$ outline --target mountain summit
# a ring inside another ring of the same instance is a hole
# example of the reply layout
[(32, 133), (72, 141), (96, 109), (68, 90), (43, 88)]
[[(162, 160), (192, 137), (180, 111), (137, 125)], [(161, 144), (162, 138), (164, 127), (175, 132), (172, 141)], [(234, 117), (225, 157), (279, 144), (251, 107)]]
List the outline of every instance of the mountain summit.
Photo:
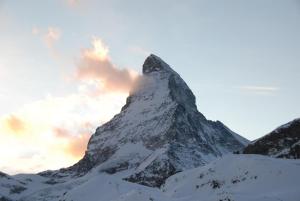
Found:
[(153, 54), (152, 54), (148, 57), (147, 57), (143, 65), (143, 74), (147, 74), (152, 72), (155, 71), (172, 71), (172, 69), (161, 59), (155, 55)]
[(165, 179), (179, 171), (203, 165), (215, 158), (234, 151), (242, 149), (248, 141), (230, 130), (223, 124), (219, 121), (215, 122), (207, 120), (197, 109), (194, 95), (190, 89), (180, 76), (166, 63), (161, 59), (154, 55), (150, 55), (145, 61), (143, 65), (143, 74), (139, 79), (127, 100), (126, 104), (119, 113), (111, 120), (98, 128), (89, 141), (86, 153), (83, 159), (68, 169), (74, 171), (79, 175), (84, 174), (95, 166), (99, 167), (100, 171), (112, 174), (126, 170), (130, 170), (130, 174), (126, 176), (126, 180), (150, 186), (160, 186), (165, 180)]

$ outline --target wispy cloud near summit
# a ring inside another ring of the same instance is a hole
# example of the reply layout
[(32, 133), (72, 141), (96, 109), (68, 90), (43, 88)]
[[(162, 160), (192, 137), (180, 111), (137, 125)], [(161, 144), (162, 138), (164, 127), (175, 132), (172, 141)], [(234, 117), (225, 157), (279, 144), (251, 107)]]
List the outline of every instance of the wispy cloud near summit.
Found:
[(121, 69), (114, 65), (112, 61), (108, 56), (109, 48), (104, 44), (100, 38), (94, 38), (92, 42), (93, 47), (89, 49), (85, 49), (82, 53), (80, 61), (77, 70), (76, 74), (76, 78), (82, 81), (84, 81), (96, 83), (100, 90), (109, 91), (129, 92), (133, 85), (138, 74), (134, 71), (129, 69)]

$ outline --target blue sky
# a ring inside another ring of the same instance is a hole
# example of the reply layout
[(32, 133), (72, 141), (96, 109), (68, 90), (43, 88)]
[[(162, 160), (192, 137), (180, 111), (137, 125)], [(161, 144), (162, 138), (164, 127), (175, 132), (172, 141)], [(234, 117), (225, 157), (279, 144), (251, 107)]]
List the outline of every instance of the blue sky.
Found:
[[(38, 102), (46, 102), (52, 98), (67, 101), (70, 96), (78, 93), (83, 87), (79, 81), (75, 81), (70, 78), (79, 66), (81, 52), (90, 47), (94, 38), (99, 38), (109, 49), (110, 60), (118, 69), (130, 69), (141, 73), (141, 67), (147, 55), (153, 53), (159, 56), (172, 66), (188, 84), (197, 98), (198, 109), (209, 119), (221, 121), (233, 130), (251, 140), (266, 134), (278, 126), (300, 116), (300, 110), (297, 106), (300, 100), (300, 0), (249, 0), (201, 0), (193, 1), (155, 0), (151, 1), (135, 0), (84, 0), (30, 0), (26, 1), (8, 0), (0, 0), (0, 116), (7, 119), (9, 115), (23, 115)], [(113, 96), (103, 92), (98, 98), (100, 107), (85, 102), (80, 111), (92, 124), (90, 133), (99, 124), (110, 118), (122, 105), (126, 96), (118, 94)], [(54, 32), (50, 41), (44, 39), (51, 28)], [(70, 109), (72, 114), (78, 112), (78, 103), (76, 98), (76, 109)], [(61, 117), (74, 118), (69, 114), (65, 114)], [(103, 108), (112, 108), (111, 110), (103, 112)], [(39, 169), (32, 166), (27, 171)], [(40, 118), (36, 114), (31, 121)], [(91, 111), (98, 114), (88, 116)], [(97, 101), (88, 100), (97, 105)], [(14, 157), (19, 157), (18, 152)]]

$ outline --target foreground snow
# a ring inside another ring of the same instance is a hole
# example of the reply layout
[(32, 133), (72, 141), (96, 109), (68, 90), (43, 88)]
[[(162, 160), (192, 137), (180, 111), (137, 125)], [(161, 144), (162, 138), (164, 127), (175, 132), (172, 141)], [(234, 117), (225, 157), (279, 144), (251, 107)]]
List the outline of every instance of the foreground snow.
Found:
[[(14, 200), (34, 201), (39, 200), (60, 201), (58, 200), (73, 201), (153, 201), (221, 201), (273, 201), (277, 200), (286, 201), (299, 201), (300, 195), (300, 160), (276, 159), (264, 156), (252, 155), (228, 155), (224, 157), (216, 160), (205, 166), (193, 169), (176, 174), (168, 179), (162, 189), (148, 187), (124, 181), (121, 178), (131, 173), (125, 171), (112, 175), (102, 173), (96, 168), (84, 177), (69, 180), (63, 183), (51, 184), (43, 177), (32, 175), (20, 175), (8, 178), (4, 177), (0, 178), (0, 197), (4, 196)], [(7, 186), (9, 180), (9, 184), (22, 186), (26, 189), (18, 193), (12, 193)]]
[(268, 157), (255, 155), (228, 155), (203, 167), (198, 168), (180, 173), (173, 176), (167, 180), (164, 190), (168, 196), (183, 201), (195, 201), (200, 199), (203, 201), (209, 201), (220, 200), (227, 201), (231, 200), (240, 201), (273, 201), (277, 200), (286, 201), (296, 201), (300, 199), (300, 160), (295, 160), (273, 159)]

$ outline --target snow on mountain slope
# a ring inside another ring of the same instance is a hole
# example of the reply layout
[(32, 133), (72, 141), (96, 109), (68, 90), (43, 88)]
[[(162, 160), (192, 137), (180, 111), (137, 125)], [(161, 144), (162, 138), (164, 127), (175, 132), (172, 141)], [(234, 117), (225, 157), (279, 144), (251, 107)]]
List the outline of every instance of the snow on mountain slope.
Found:
[(170, 200), (158, 189), (136, 184), (122, 180), (120, 176), (112, 175), (101, 174), (92, 178), (82, 185), (77, 188), (75, 188), (68, 192), (64, 197), (65, 201), (83, 201), (81, 200), (90, 201), (128, 201), (132, 201), (136, 200), (140, 201), (144, 201), (156, 200), (165, 201)]
[(33, 193), (41, 189), (44, 189), (50, 186), (52, 185), (48, 183), (47, 184), (48, 179), (37, 175), (31, 174), (21, 174), (13, 176), (10, 176), (0, 172), (0, 200), (3, 201), (18, 200), (24, 195)]
[(4, 173), (0, 172), (0, 200), (4, 200), (7, 199), (7, 201), (9, 197), (14, 198), (16, 197), (16, 194), (18, 194), (25, 190), (26, 190), (26, 188), (23, 183)]
[(84, 174), (94, 167), (100, 165), (103, 172), (106, 172), (111, 174), (128, 169), (135, 169), (138, 170), (126, 179), (129, 181), (151, 186), (160, 186), (167, 177), (174, 174), (179, 171), (200, 166), (205, 164), (210, 161), (225, 154), (241, 149), (249, 142), (229, 129), (219, 121), (215, 122), (207, 120), (197, 109), (195, 102), (195, 96), (179, 75), (167, 64), (158, 57), (154, 55), (150, 55), (146, 60), (143, 66), (143, 74), (128, 98), (126, 104), (120, 113), (116, 115), (113, 119), (97, 129), (95, 134), (90, 139), (86, 153), (84, 157), (80, 162), (69, 169), (74, 171), (80, 175)]
[(166, 183), (162, 190), (170, 197), (170, 200), (191, 201), (197, 201), (200, 199), (203, 201), (275, 201), (300, 201), (300, 160), (291, 160), (277, 159), (256, 155), (227, 155), (205, 166), (179, 173), (167, 179)]
[(292, 121), (279, 127), (267, 135), (251, 143), (244, 149), (243, 153), (248, 154), (259, 154), (266, 155), (274, 157), (283, 158), (300, 158), (300, 119), (296, 119)]
[[(200, 201), (278, 201), (299, 201), (300, 195), (299, 186), (300, 188), (300, 160), (279, 159), (256, 155), (228, 155), (219, 158), (204, 166), (188, 170), (174, 175), (167, 179), (161, 189), (149, 187), (125, 181), (121, 179), (132, 173), (129, 171), (125, 171), (114, 174), (108, 174), (101, 172), (99, 167), (94, 169), (82, 177), (73, 178), (66, 182), (45, 186), (41, 188), (33, 193), (24, 194), (15, 200), (28, 201), (121, 201)], [(38, 181), (36, 180), (34, 185), (38, 186)], [(45, 185), (43, 180), (40, 186)]]

